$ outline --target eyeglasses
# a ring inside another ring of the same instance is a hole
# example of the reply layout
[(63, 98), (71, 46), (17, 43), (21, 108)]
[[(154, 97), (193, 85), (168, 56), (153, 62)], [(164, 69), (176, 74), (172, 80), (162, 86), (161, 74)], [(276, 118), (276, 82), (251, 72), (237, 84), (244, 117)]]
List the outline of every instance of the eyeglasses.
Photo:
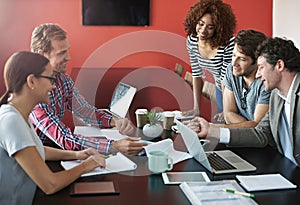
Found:
[(41, 75), (39, 75), (35, 77), (38, 77), (45, 78), (50, 80), (50, 82), (52, 85), (56, 82), (56, 78), (54, 77), (47, 76)]
[(247, 99), (246, 101), (247, 97), (248, 89), (244, 88), (243, 87), (242, 93), (242, 97), (240, 98), (241, 102), (241, 106), (243, 110), (244, 108), (244, 111), (247, 107)]

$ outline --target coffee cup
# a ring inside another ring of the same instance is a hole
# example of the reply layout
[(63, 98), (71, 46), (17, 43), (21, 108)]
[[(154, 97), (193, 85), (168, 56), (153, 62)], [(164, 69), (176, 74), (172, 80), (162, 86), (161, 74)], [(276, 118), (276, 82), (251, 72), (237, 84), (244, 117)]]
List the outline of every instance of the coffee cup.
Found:
[(173, 167), (173, 162), (172, 158), (168, 157), (167, 153), (166, 153), (162, 151), (152, 151), (148, 153), (148, 166), (149, 170), (153, 173), (160, 173), (171, 170)]
[(147, 114), (148, 110), (146, 109), (138, 109), (135, 111), (136, 117), (136, 121), (138, 129), (139, 128), (143, 128), (144, 126), (147, 122)]
[(171, 130), (171, 128), (174, 123), (174, 118), (175, 114), (173, 112), (165, 111), (167, 112), (163, 112), (163, 128), (166, 130)]

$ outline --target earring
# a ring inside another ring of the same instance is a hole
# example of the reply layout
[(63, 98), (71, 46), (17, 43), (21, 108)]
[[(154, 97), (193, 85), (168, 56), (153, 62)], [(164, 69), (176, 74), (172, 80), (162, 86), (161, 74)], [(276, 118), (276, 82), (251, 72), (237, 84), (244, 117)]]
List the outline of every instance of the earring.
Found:
[(31, 87), (31, 90), (34, 90), (34, 87)]

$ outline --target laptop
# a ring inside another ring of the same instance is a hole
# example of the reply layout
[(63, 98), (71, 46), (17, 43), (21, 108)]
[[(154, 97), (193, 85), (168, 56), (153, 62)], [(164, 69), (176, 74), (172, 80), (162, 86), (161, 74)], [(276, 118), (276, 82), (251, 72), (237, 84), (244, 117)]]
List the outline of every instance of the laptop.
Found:
[(124, 118), (126, 115), (128, 111), (132, 101), (137, 89), (136, 88), (122, 82), (120, 82), (115, 89), (113, 95), (108, 109), (100, 109), (103, 111), (117, 118)]
[(251, 171), (255, 171), (256, 167), (252, 165), (231, 151), (229, 150), (225, 150), (205, 152), (196, 133), (185, 125), (179, 121), (175, 119), (175, 121), (180, 132), (184, 142), (190, 154), (202, 165), (213, 174), (221, 174), (241, 172)]

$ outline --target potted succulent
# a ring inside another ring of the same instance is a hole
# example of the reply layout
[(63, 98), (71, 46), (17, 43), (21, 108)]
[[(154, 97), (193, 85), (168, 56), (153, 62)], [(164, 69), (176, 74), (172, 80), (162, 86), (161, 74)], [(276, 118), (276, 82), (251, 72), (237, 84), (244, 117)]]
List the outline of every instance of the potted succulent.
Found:
[(143, 134), (148, 137), (154, 138), (160, 136), (162, 134), (163, 130), (161, 123), (160, 124), (161, 118), (161, 114), (156, 112), (156, 110), (154, 109), (149, 112), (147, 112), (147, 118), (149, 122), (148, 124), (144, 125), (143, 130)]

